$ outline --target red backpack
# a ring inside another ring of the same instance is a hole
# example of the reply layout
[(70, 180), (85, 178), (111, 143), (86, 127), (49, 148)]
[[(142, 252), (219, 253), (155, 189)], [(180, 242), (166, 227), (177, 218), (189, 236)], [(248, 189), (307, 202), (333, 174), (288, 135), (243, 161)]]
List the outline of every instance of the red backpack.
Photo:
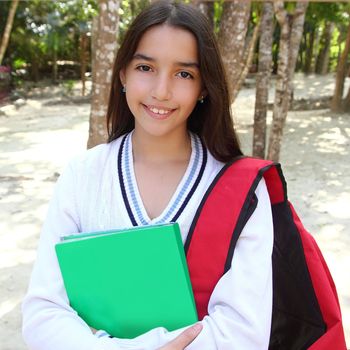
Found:
[(214, 288), (219, 280), (230, 268), (235, 246), (241, 232), (257, 204), (255, 190), (262, 177), (265, 179), (271, 202), (274, 227), (274, 244), (272, 257), (273, 275), (273, 307), (271, 332), (269, 350), (300, 350), (304, 349), (317, 350), (346, 350), (346, 347), (339, 303), (335, 286), (327, 266), (313, 237), (306, 231), (292, 206), (287, 200), (286, 185), (280, 165), (269, 161), (250, 158), (240, 158), (225, 166), (215, 179), (205, 195), (198, 209), (185, 244), (185, 248), (199, 319), (207, 315), (208, 302)]

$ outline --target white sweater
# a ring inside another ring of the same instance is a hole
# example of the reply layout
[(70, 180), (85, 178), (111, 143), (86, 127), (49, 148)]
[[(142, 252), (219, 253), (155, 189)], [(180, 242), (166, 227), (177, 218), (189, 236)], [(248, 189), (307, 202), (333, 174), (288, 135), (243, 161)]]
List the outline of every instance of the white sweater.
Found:
[[(22, 305), (23, 317), (23, 337), (31, 350), (80, 350), (157, 349), (178, 335), (182, 330), (169, 332), (163, 328), (156, 328), (134, 339), (120, 339), (103, 336), (103, 331), (93, 335), (89, 327), (69, 305), (54, 248), (62, 235), (72, 233), (131, 227), (133, 222), (141, 224), (168, 222), (175, 217), (180, 226), (183, 242), (186, 240), (187, 234), (197, 208), (208, 187), (223, 165), (212, 157), (201, 144), (198, 137), (191, 135), (192, 153), (188, 168), (173, 197), (162, 214), (153, 220), (149, 219), (141, 201), (133, 170), (130, 134), (126, 137), (121, 150), (122, 137), (109, 144), (100, 145), (88, 151), (72, 161), (57, 182), (54, 195), (51, 201), (40, 239), (37, 258), (33, 271), (28, 291)], [(268, 349), (271, 323), (272, 305), (272, 265), (271, 260), (273, 241), (273, 228), (270, 203), (264, 179), (255, 190), (258, 200), (257, 208), (245, 226), (237, 243), (231, 269), (220, 279), (211, 296), (208, 307), (208, 315), (202, 320), (203, 328), (202, 333), (185, 349), (192, 350), (229, 350), (259, 350)]]

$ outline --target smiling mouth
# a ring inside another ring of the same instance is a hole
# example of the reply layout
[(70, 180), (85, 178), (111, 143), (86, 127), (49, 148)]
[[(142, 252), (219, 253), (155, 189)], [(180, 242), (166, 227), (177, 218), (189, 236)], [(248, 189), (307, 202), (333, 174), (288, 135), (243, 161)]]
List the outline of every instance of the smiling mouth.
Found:
[(148, 113), (150, 115), (154, 118), (160, 119), (164, 119), (168, 117), (175, 109), (169, 109), (158, 107), (156, 107), (144, 105), (143, 106)]

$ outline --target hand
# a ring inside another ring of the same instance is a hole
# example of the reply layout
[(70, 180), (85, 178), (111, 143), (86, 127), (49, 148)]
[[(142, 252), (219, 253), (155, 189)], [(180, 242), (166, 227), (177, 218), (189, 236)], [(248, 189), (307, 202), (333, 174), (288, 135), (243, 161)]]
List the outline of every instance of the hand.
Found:
[(162, 347), (157, 350), (182, 350), (187, 346), (198, 336), (201, 331), (203, 327), (202, 324), (198, 323), (188, 328), (184, 331), (177, 337)]

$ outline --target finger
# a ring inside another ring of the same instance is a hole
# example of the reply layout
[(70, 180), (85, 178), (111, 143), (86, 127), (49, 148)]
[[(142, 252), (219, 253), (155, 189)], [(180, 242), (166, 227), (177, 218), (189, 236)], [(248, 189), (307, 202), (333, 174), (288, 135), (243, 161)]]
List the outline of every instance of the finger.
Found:
[(173, 349), (183, 349), (187, 346), (198, 336), (201, 331), (203, 327), (202, 324), (198, 323), (190, 327), (183, 332), (171, 342), (170, 341), (169, 345), (171, 344)]

